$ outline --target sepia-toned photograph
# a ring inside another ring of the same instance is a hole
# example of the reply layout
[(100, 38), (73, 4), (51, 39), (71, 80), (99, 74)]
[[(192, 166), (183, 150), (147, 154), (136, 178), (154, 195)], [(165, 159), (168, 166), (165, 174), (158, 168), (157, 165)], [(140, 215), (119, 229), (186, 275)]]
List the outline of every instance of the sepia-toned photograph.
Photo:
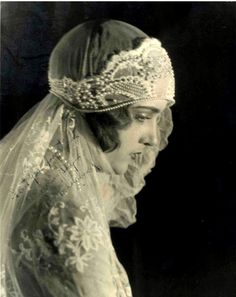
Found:
[(78, 1), (24, 2), (2, 1), (0, 5), (1, 13), (1, 86), (0, 113), (0, 237), (1, 297), (236, 297), (236, 189), (235, 185), (236, 85), (236, 2), (108, 2)]

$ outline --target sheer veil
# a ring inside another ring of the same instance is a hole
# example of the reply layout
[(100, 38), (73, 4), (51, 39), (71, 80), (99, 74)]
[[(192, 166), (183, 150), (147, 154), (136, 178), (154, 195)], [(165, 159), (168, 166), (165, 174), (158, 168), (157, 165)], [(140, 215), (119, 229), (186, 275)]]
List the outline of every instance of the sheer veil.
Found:
[[(1, 223), (1, 252), (2, 286), (8, 288), (9, 296), (24, 297), (14, 271), (14, 257), (10, 256), (9, 245), (13, 232), (28, 210), (33, 204), (41, 203), (43, 199), (47, 200), (52, 194), (58, 202), (62, 196), (66, 204), (69, 200), (78, 201), (90, 209), (90, 213), (104, 230), (108, 230), (110, 226), (126, 227), (135, 222), (136, 206), (134, 197), (142, 188), (145, 184), (144, 178), (155, 164), (155, 160), (159, 151), (167, 145), (167, 139), (172, 130), (172, 123), (171, 112), (169, 107), (162, 113), (158, 124), (160, 140), (159, 148), (147, 150), (141, 158), (132, 161), (126, 175), (115, 175), (110, 165), (89, 128), (82, 113), (64, 103), (61, 99), (52, 94), (48, 94), (42, 101), (35, 106), (21, 119), (7, 136), (0, 142), (0, 183), (1, 203), (0, 207)], [(119, 53), (120, 49), (129, 50), (134, 49), (137, 39), (144, 39), (148, 36), (136, 28), (118, 21), (104, 22), (102, 26), (95, 22), (89, 22), (79, 26), (69, 32), (54, 50), (51, 56), (49, 69), (52, 76), (61, 79), (66, 76), (78, 81), (84, 78), (100, 73), (112, 55)], [(104, 209), (103, 200), (108, 199), (107, 209), (101, 212), (96, 209)], [(112, 243), (107, 238), (108, 245)], [(104, 220), (104, 213), (108, 216)], [(112, 35), (111, 31), (116, 33)]]

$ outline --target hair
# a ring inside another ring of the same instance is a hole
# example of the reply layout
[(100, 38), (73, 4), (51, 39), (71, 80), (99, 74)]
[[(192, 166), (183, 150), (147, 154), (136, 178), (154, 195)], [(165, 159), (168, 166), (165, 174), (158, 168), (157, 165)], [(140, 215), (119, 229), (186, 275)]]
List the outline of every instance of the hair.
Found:
[(86, 119), (90, 128), (102, 149), (103, 151), (110, 152), (114, 150), (120, 146), (120, 141), (118, 133), (118, 130), (125, 129), (130, 125), (132, 121), (129, 110), (128, 109), (128, 105), (108, 112), (94, 113), (86, 113), (85, 116)]
[[(149, 36), (139, 29), (129, 24), (120, 21), (104, 20), (95, 20), (84, 23), (77, 26), (64, 35), (55, 47), (50, 56), (49, 65), (49, 73), (52, 78), (61, 80), (63, 77), (67, 77), (77, 82), (101, 74), (106, 68), (107, 63), (111, 60), (113, 56), (123, 51), (128, 51), (133, 50), (138, 47), (145, 38)], [(119, 130), (124, 129), (131, 124), (132, 120), (129, 113), (128, 106), (111, 111), (98, 113), (91, 111), (91, 113), (85, 113), (85, 117), (91, 130), (103, 151), (112, 151), (120, 145), (119, 134)], [(170, 111), (166, 111), (166, 121), (163, 116), (162, 124), (164, 128), (162, 128), (163, 139), (162, 148), (167, 144), (167, 137), (171, 131), (172, 124)], [(61, 96), (57, 96), (62, 100), (72, 104), (76, 107), (76, 100), (69, 100)], [(78, 108), (82, 114), (84, 112)]]

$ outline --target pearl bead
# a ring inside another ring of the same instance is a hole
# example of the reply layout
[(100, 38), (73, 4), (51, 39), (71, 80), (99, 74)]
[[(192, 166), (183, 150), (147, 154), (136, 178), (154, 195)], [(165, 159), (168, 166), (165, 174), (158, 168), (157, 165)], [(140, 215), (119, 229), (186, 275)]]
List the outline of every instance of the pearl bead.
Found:
[[(65, 77), (62, 79), (53, 79), (49, 72), (49, 78), (50, 92), (55, 95), (69, 102), (73, 102), (74, 108), (86, 112), (96, 111), (97, 112), (115, 109), (138, 101), (142, 101), (147, 94), (152, 95), (153, 85), (157, 79), (161, 78), (170, 77), (174, 82), (174, 75), (170, 60), (165, 50), (161, 47), (161, 43), (157, 40), (152, 38), (147, 38), (142, 42), (140, 46), (135, 49), (130, 51), (126, 51), (113, 55), (109, 62), (108, 62), (105, 70), (99, 75), (87, 78), (80, 81), (73, 81), (72, 79)], [(113, 95), (111, 94), (127, 96), (129, 99), (123, 101), (122, 103), (114, 105), (114, 101), (113, 103), (105, 101), (105, 95)], [(173, 101), (174, 91), (174, 84), (173, 82), (170, 92), (169, 100)], [(117, 78), (113, 78), (123, 70), (127, 69), (127, 73), (123, 72), (124, 73)], [(129, 67), (131, 67), (135, 70), (129, 74)], [(96, 97), (96, 94), (101, 94), (101, 103), (100, 99)], [(88, 90), (92, 88), (93, 92), (89, 95)], [(153, 55), (154, 51), (156, 52), (156, 56)]]

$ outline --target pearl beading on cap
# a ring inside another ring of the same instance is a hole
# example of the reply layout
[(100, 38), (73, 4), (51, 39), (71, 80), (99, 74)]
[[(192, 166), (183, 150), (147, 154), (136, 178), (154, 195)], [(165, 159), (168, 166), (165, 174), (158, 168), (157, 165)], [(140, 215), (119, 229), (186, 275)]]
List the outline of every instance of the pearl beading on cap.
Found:
[(165, 78), (169, 79), (169, 86), (168, 91), (164, 99), (174, 102), (174, 75), (170, 59), (166, 51), (158, 40), (153, 38), (146, 38), (138, 48), (128, 51), (123, 51), (116, 55), (112, 56), (105, 69), (101, 74), (78, 81), (74, 81), (70, 78), (64, 77), (60, 79), (53, 78), (49, 72), (49, 78), (50, 92), (77, 109), (84, 112), (99, 112), (111, 110), (143, 100), (153, 100), (157, 99), (156, 91), (160, 79)]

